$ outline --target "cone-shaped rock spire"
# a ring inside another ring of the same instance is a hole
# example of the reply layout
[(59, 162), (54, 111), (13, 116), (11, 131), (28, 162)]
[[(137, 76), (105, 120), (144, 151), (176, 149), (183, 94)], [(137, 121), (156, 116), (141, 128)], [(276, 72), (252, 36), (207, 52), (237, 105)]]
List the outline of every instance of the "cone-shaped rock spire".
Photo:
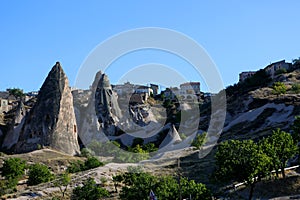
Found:
[(68, 80), (59, 62), (57, 62), (49, 73), (39, 92), (36, 103), (25, 118), (25, 122), (21, 130), (19, 140), (16, 146), (15, 151), (19, 153), (35, 150), (40, 146), (47, 146), (65, 153), (73, 155), (79, 153), (79, 148), (77, 136), (77, 127), (73, 104), (73, 100)]

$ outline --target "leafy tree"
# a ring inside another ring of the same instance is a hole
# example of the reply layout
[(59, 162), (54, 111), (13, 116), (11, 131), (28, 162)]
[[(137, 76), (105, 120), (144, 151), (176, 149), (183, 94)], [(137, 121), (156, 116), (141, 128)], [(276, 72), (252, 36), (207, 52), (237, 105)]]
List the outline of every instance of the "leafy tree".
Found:
[(67, 172), (70, 173), (74, 173), (79, 172), (83, 170), (84, 170), (85, 166), (84, 162), (80, 160), (78, 160), (74, 162), (71, 162), (67, 169)]
[(192, 141), (191, 145), (197, 148), (197, 149), (201, 149), (200, 148), (205, 142), (207, 134), (206, 132), (205, 132), (201, 134), (197, 134), (193, 141)]
[(87, 148), (83, 148), (81, 151), (81, 152), (80, 156), (88, 158), (89, 157), (93, 156), (93, 151), (91, 149)]
[(287, 161), (291, 158), (296, 154), (298, 149), (291, 135), (292, 134), (286, 133), (286, 132), (279, 129), (276, 130), (272, 132), (274, 133), (269, 137), (265, 139), (263, 151), (271, 158), (271, 162), (273, 163), (273, 166), (277, 173), (278, 175), (278, 169), (281, 169), (282, 176), (285, 177), (285, 173), (284, 169), (287, 165)]
[(10, 93), (8, 94), (15, 96), (17, 98), (21, 98), (25, 96), (25, 94), (24, 94), (22, 89), (16, 88), (11, 88), (6, 90)]
[(221, 143), (218, 147), (217, 152), (215, 156), (217, 165), (216, 176), (221, 180), (233, 180), (241, 182), (246, 182), (250, 187), (249, 199), (252, 199), (253, 192), (255, 184), (259, 181), (268, 169), (269, 168), (270, 158), (264, 153), (260, 149), (258, 145), (251, 140), (237, 141), (239, 140), (231, 140)]
[(62, 197), (66, 196), (65, 195), (65, 191), (66, 193), (69, 183), (70, 185), (71, 177), (69, 173), (65, 173), (60, 175), (59, 175), (54, 183), (55, 187), (59, 187), (60, 190), (62, 194)]
[(17, 191), (16, 190), (16, 188), (18, 181), (17, 179), (3, 179), (1, 180), (0, 178), (0, 197), (5, 194), (13, 192)]
[(123, 181), (123, 176), (119, 174), (120, 175), (113, 176), (113, 178), (112, 176), (115, 189), (115, 192), (118, 193), (118, 189), (117, 189), (119, 185), (119, 183)]
[(104, 165), (103, 163), (99, 161), (96, 157), (89, 157), (85, 162), (83, 169), (84, 170), (86, 170), (96, 168)]
[(47, 166), (37, 163), (39, 164), (35, 164), (31, 166), (30, 165), (29, 173), (28, 184), (31, 185), (36, 185), (42, 183), (47, 182), (53, 179), (53, 176)]
[(74, 162), (70, 163), (70, 164), (67, 169), (67, 172), (70, 173), (74, 173), (91, 169), (99, 167), (105, 165), (95, 157), (93, 155), (92, 157), (88, 157), (86, 161), (84, 162), (80, 160), (78, 160)]
[(74, 199), (79, 200), (97, 200), (100, 198), (105, 197), (109, 197), (110, 195), (110, 193), (104, 188), (102, 188), (96, 185), (96, 183), (93, 178), (89, 178), (84, 182), (82, 187), (79, 186), (75, 188), (74, 187), (73, 194)]
[(278, 95), (283, 94), (285, 94), (287, 90), (287, 88), (285, 84), (281, 82), (275, 82), (273, 85), (273, 93)]
[(292, 62), (294, 68), (300, 68), (300, 56), (299, 58), (293, 59)]
[(210, 191), (206, 188), (204, 184), (196, 183), (192, 180), (190, 181), (185, 178), (180, 179), (181, 184), (180, 188), (178, 182), (174, 177), (170, 176), (159, 176), (161, 177), (154, 176), (149, 173), (144, 172), (139, 168), (132, 168), (127, 172), (121, 175), (116, 176), (114, 179), (124, 184), (121, 191), (120, 196), (121, 199), (132, 199), (149, 200), (149, 191), (153, 190), (158, 199), (171, 200), (178, 199), (180, 190), (181, 188), (182, 193), (182, 197), (187, 198), (192, 195), (192, 199), (198, 200), (199, 199), (211, 199), (211, 195)]
[(7, 179), (18, 179), (23, 176), (26, 168), (26, 163), (25, 161), (20, 159), (21, 158), (10, 158), (6, 160), (5, 159), (2, 169), (2, 176), (3, 176)]
[(294, 83), (292, 86), (291, 90), (295, 93), (297, 94), (300, 93), (300, 84), (298, 83)]

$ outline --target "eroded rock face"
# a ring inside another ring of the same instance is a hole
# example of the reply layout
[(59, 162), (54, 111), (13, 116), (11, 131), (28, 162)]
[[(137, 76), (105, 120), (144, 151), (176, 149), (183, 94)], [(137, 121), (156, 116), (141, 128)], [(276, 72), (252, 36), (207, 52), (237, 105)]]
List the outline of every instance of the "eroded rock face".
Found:
[(35, 105), (26, 116), (25, 120), (20, 132), (20, 136), (15, 148), (16, 153), (28, 152), (35, 150), (40, 146), (48, 146), (50, 147), (68, 154), (74, 155), (79, 152), (79, 147), (77, 137), (77, 127), (73, 104), (73, 100), (67, 77), (66, 76), (58, 61), (53, 67), (41, 88)]
[(12, 121), (12, 123), (7, 126), (9, 127), (6, 135), (3, 141), (2, 148), (6, 150), (8, 150), (12, 148), (18, 141), (21, 129), (24, 123), (26, 114), (26, 110), (24, 105), (22, 101), (20, 101), (16, 110), (14, 118)]
[(119, 120), (122, 116), (121, 115), (121, 111), (118, 104), (116, 95), (113, 91), (107, 75), (103, 74), (102, 74), (98, 83), (95, 95), (95, 109), (97, 117), (101, 127), (106, 135), (115, 135), (117, 127), (117, 124)]
[[(100, 141), (101, 141), (106, 138), (104, 135), (99, 123), (98, 124), (98, 120), (95, 109), (95, 95), (97, 87), (98, 84), (102, 75), (102, 71), (99, 71), (96, 75), (93, 83), (91, 89), (90, 93), (88, 96), (88, 101), (87, 106), (82, 106), (82, 104), (75, 104), (74, 107), (79, 111), (76, 113), (76, 117), (79, 130), (78, 134), (80, 139), (84, 146), (88, 146), (93, 140)], [(79, 97), (74, 97), (77, 98), (81, 98)]]

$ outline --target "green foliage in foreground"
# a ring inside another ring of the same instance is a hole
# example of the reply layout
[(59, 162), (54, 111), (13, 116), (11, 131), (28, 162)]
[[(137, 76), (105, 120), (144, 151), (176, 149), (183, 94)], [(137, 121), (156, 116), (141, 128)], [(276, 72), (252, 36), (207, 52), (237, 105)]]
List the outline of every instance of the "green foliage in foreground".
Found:
[(278, 170), (281, 169), (282, 176), (285, 177), (285, 173), (284, 168), (286, 167), (288, 160), (294, 156), (297, 153), (298, 149), (296, 144), (293, 139), (292, 135), (283, 131), (279, 129), (276, 130), (272, 132), (274, 133), (269, 137), (263, 139), (260, 143), (261, 148), (264, 153), (271, 158), (271, 162), (272, 162), (270, 171), (274, 169), (276, 173), (278, 177)]
[(53, 176), (50, 171), (46, 165), (41, 164), (37, 163), (39, 164), (35, 164), (31, 166), (30, 165), (29, 173), (28, 184), (31, 185), (36, 185), (42, 183), (51, 181), (53, 178)]
[[(179, 185), (177, 179), (171, 176), (159, 176), (161, 177), (154, 176), (149, 173), (144, 172), (140, 169), (135, 168), (129, 168), (129, 172), (115, 176), (113, 179), (121, 184), (124, 184), (121, 191), (120, 196), (121, 199), (133, 199), (148, 200), (150, 192), (152, 189), (158, 199), (170, 200), (179, 199)], [(191, 196), (193, 200), (202, 200), (211, 199), (211, 194), (204, 184), (199, 183), (195, 183), (193, 180), (189, 180), (185, 178), (180, 178), (181, 186), (181, 190), (183, 199)]]
[(10, 158), (6, 160), (5, 159), (2, 169), (2, 176), (3, 176), (7, 179), (18, 179), (23, 176), (26, 168), (26, 163), (25, 161), (20, 159), (21, 158)]
[(6, 160), (5, 160), (1, 169), (2, 173), (2, 175), (5, 179), (4, 180), (0, 180), (0, 196), (1, 196), (8, 193), (14, 192), (16, 189), (17, 184), (20, 179), (24, 175), (26, 167), (26, 162), (22, 160), (19, 158), (10, 158)]
[(252, 198), (253, 191), (255, 184), (263, 178), (271, 174), (271, 170), (276, 170), (278, 175), (278, 169), (281, 169), (283, 177), (285, 177), (284, 170), (287, 164), (287, 161), (295, 155), (297, 151), (297, 146), (291, 135), (278, 129), (272, 133), (272, 135), (262, 140), (258, 144), (250, 140), (238, 141), (240, 140), (233, 140), (222, 142), (218, 147), (216, 155), (215, 154), (217, 168), (215, 173), (217, 178), (224, 181), (232, 180), (240, 182), (245, 182), (252, 187), (250, 189), (249, 199)]
[(71, 181), (71, 177), (69, 173), (66, 172), (66, 173), (59, 175), (55, 181), (54, 182), (54, 186), (59, 187), (60, 190), (62, 194), (62, 197), (66, 196), (65, 195), (66, 190), (67, 192), (68, 185), (69, 185)]
[(79, 186), (74, 189), (73, 192), (73, 199), (80, 200), (97, 200), (100, 198), (105, 197), (109, 197), (110, 195), (110, 193), (104, 188), (97, 186), (95, 181), (91, 177), (84, 182), (82, 187)]

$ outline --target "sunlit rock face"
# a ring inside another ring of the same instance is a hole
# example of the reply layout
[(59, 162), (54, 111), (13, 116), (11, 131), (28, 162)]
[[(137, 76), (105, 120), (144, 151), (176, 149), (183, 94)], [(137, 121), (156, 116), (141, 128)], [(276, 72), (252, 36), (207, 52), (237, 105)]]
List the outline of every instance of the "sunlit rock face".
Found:
[(95, 94), (95, 109), (98, 120), (100, 126), (103, 130), (106, 135), (115, 135), (117, 130), (117, 125), (119, 120), (122, 116), (121, 111), (118, 104), (117, 98), (114, 92), (113, 91), (107, 75), (103, 74), (102, 74), (98, 83), (97, 88)]
[(21, 129), (24, 124), (26, 114), (26, 110), (24, 105), (22, 101), (20, 101), (16, 110), (15, 115), (11, 123), (9, 124), (8, 125), (8, 130), (6, 135), (3, 141), (2, 147), (4, 150), (9, 151), (18, 141)]
[(49, 73), (39, 92), (36, 103), (27, 115), (21, 129), (19, 138), (15, 148), (15, 152), (19, 153), (32, 151), (37, 149), (42, 146), (47, 146), (65, 153), (72, 155), (79, 153), (79, 148), (77, 136), (77, 127), (73, 104), (73, 99), (69, 85), (69, 82), (59, 62), (57, 62)]
[(100, 141), (106, 140), (106, 138), (104, 134), (102, 129), (99, 124), (95, 109), (95, 95), (98, 84), (102, 75), (102, 71), (98, 71), (94, 79), (93, 83), (88, 93), (87, 92), (83, 95), (85, 100), (87, 101), (82, 101), (83, 97), (75, 93), (73, 93), (73, 98), (75, 99), (74, 104), (75, 110), (78, 112), (75, 112), (79, 131), (78, 134), (83, 146), (88, 146), (93, 140)]

